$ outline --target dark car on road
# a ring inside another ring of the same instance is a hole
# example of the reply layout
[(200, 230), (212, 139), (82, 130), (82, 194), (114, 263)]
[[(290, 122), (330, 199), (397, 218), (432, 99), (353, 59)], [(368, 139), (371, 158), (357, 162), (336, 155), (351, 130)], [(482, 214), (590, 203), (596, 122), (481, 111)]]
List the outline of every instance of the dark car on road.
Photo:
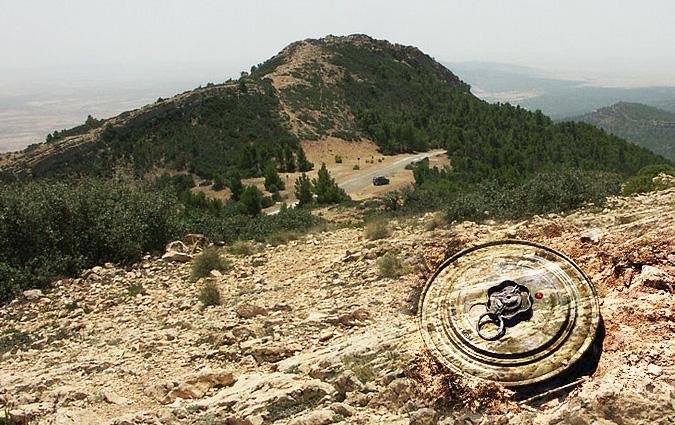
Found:
[(377, 186), (382, 185), (386, 185), (390, 183), (390, 180), (387, 178), (383, 176), (378, 176), (373, 178), (373, 185)]

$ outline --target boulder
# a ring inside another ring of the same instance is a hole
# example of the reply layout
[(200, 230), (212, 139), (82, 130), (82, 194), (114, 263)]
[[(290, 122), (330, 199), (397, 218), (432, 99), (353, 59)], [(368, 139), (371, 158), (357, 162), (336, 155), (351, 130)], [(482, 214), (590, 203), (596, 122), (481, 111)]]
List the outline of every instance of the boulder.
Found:
[(128, 399), (108, 390), (101, 391), (102, 398), (107, 402), (112, 404), (121, 405), (128, 405), (132, 402)]
[(675, 278), (670, 274), (656, 267), (648, 265), (642, 266), (640, 275), (633, 281), (633, 285), (643, 286), (666, 291), (671, 293), (675, 292)]
[(410, 421), (410, 425), (435, 425), (438, 421), (438, 414), (434, 409), (430, 408), (421, 408), (421, 409), (414, 411), (409, 414)]
[(44, 296), (41, 290), (37, 289), (30, 289), (32, 290), (27, 290), (22, 293), (25, 299), (29, 301), (34, 301), (38, 300)]
[(205, 369), (196, 374), (187, 377), (175, 388), (169, 391), (167, 398), (163, 399), (167, 403), (173, 402), (176, 398), (187, 399), (199, 399), (204, 397), (209, 389), (215, 387), (219, 387), (232, 385), (235, 381), (232, 372), (224, 369)]
[(243, 302), (245, 303), (241, 303), (235, 307), (235, 312), (239, 317), (247, 319), (255, 317), (261, 315), (266, 315), (268, 312), (266, 308), (250, 303)]

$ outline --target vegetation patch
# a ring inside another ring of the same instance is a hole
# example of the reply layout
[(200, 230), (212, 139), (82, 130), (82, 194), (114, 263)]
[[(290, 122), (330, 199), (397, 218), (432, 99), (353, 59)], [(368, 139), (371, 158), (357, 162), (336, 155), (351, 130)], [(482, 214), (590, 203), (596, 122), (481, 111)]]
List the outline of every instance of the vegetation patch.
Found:
[(675, 176), (675, 167), (668, 165), (653, 165), (642, 168), (638, 173), (627, 180), (624, 184), (622, 190), (622, 195), (629, 195), (637, 193), (642, 193), (664, 189), (669, 186), (665, 183), (654, 182), (654, 178), (660, 174)]
[(220, 305), (222, 301), (220, 291), (218, 287), (214, 282), (210, 281), (206, 281), (200, 290), (199, 301), (206, 307), (211, 306), (215, 306)]
[(205, 249), (198, 255), (194, 258), (192, 266), (191, 279), (196, 280), (200, 278), (208, 276), (213, 269), (221, 272), (231, 269), (232, 265), (227, 259), (221, 256), (219, 250), (213, 247), (210, 247)]
[(371, 362), (376, 358), (376, 354), (372, 353), (356, 356), (343, 356), (342, 361), (346, 368), (352, 371), (357, 378), (363, 383), (365, 384), (376, 379), (377, 377), (377, 373)]
[(376, 220), (367, 224), (364, 233), (365, 237), (370, 240), (375, 240), (388, 238), (392, 234), (392, 230), (386, 222), (382, 220)]
[(405, 269), (402, 264), (400, 260), (396, 254), (390, 252), (385, 254), (378, 259), (376, 263), (378, 270), (378, 274), (383, 277), (388, 278), (395, 278), (401, 276), (405, 273)]
[(14, 330), (11, 330), (0, 336), (0, 354), (3, 354), (16, 348), (26, 348), (32, 341), (32, 339), (28, 333)]
[(249, 256), (253, 254), (258, 251), (256, 245), (251, 241), (236, 240), (226, 248), (228, 253), (239, 256)]

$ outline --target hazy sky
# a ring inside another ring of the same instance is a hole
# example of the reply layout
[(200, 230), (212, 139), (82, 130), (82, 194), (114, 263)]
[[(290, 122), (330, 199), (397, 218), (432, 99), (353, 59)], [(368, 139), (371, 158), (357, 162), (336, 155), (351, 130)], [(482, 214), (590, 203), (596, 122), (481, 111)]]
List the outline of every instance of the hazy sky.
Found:
[(675, 0), (622, 1), (618, 0), (548, 1), (543, 0), (401, 1), (341, 1), (301, 0), (282, 1), (132, 0), (0, 0), (0, 86), (7, 88), (32, 80), (39, 84), (72, 79), (88, 79), (94, 81), (173, 80), (222, 81), (270, 57), (292, 41), (331, 34), (364, 33), (398, 43), (416, 45), (440, 61), (486, 61), (512, 63), (540, 68), (575, 77), (593, 77), (599, 75), (658, 84), (675, 84)]

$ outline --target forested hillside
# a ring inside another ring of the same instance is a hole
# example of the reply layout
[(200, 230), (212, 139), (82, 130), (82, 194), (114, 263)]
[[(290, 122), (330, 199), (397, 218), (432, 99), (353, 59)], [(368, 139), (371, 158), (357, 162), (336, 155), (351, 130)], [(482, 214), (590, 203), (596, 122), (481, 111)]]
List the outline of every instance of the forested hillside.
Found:
[(354, 35), (296, 42), (266, 62), (252, 68), (252, 74), (243, 73), (238, 81), (196, 89), (105, 121), (91, 121), (73, 131), (63, 131), (51, 136), (49, 142), (16, 155), (1, 166), (5, 177), (95, 174), (108, 177), (116, 167), (129, 167), (140, 177), (156, 169), (190, 172), (206, 178), (227, 175), (234, 171), (244, 176), (259, 176), (269, 162), (282, 171), (292, 171), (302, 154), (298, 142), (330, 136), (356, 141), (366, 137), (374, 140), (386, 154), (427, 150), (432, 147), (446, 148), (457, 172), (472, 181), (493, 177), (513, 182), (547, 167), (566, 166), (630, 174), (647, 165), (664, 161), (649, 152), (586, 124), (556, 124), (543, 114), (504, 104), (488, 104), (471, 95), (469, 87), (447, 69), (416, 48)]
[(615, 104), (578, 117), (572, 117), (566, 120), (586, 122), (602, 128), (609, 132), (663, 156), (671, 160), (675, 160), (675, 113), (638, 103), (619, 102)]

